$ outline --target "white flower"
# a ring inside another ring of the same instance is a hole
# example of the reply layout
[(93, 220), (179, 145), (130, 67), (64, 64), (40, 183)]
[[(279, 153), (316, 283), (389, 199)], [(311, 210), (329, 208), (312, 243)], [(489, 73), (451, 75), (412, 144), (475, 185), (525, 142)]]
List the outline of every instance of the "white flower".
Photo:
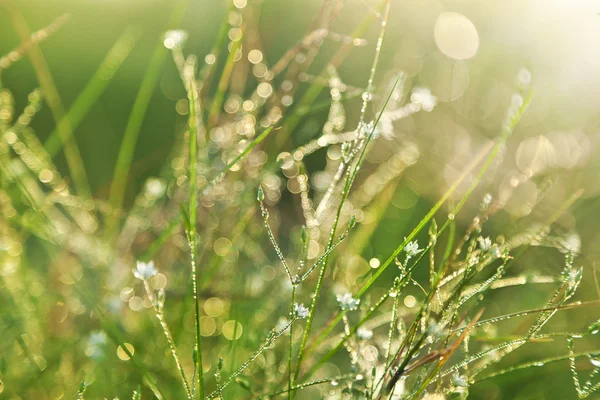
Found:
[(369, 329), (364, 327), (360, 327), (357, 331), (357, 335), (359, 339), (364, 340), (370, 340), (373, 336), (373, 331)]
[(479, 246), (482, 251), (485, 252), (486, 252), (491, 248), (492, 244), (491, 239), (488, 237), (484, 238), (482, 237), (478, 237)]
[(158, 271), (154, 265), (154, 262), (152, 261), (147, 262), (137, 261), (136, 268), (132, 270), (135, 277), (141, 280), (147, 280), (157, 275)]
[(164, 39), (163, 43), (165, 47), (169, 49), (173, 49), (182, 47), (188, 36), (187, 32), (180, 30), (170, 30), (165, 32)]
[(360, 300), (352, 297), (351, 293), (346, 293), (342, 295), (338, 295), (336, 298), (337, 300), (340, 304), (341, 309), (344, 311), (349, 311), (356, 310), (360, 304)]
[(417, 241), (416, 240), (410, 242), (405, 245), (404, 251), (406, 252), (407, 260), (417, 255), (421, 252), (423, 251), (423, 249), (419, 249), (419, 246)]
[(451, 376), (451, 381), (454, 386), (461, 387), (467, 387), (468, 385), (468, 380), (465, 375), (461, 375), (457, 372), (456, 372)]
[(379, 125), (377, 126), (374, 125), (374, 121), (371, 121), (367, 123), (363, 122), (359, 123), (358, 132), (359, 136), (362, 137), (367, 137), (371, 135), (372, 133), (372, 139), (374, 139), (378, 137), (380, 133)]
[(430, 89), (424, 88), (414, 88), (410, 97), (411, 102), (414, 104), (419, 105), (422, 110), (427, 112), (432, 111), (437, 104), (437, 98), (431, 94)]
[(310, 313), (309, 314), (309, 309), (302, 304), (295, 303), (294, 306), (294, 314), (299, 318), (304, 319), (308, 317)]

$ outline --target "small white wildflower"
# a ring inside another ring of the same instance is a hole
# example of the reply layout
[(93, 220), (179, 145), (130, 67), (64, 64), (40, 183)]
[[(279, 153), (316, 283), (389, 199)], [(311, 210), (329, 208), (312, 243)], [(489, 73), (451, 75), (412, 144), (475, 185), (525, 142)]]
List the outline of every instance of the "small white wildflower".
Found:
[(364, 340), (370, 340), (373, 336), (373, 331), (369, 329), (364, 327), (360, 327), (357, 331), (357, 335), (359, 339)]
[(468, 385), (468, 380), (466, 376), (462, 375), (457, 372), (456, 372), (451, 376), (451, 381), (453, 386), (462, 387), (467, 387)]
[(414, 104), (419, 105), (422, 110), (427, 112), (432, 111), (437, 104), (437, 98), (431, 94), (430, 89), (426, 88), (414, 88), (410, 97), (411, 102)]
[(295, 303), (294, 306), (294, 314), (299, 318), (304, 319), (308, 317), (309, 315), (309, 309), (302, 304)]
[(170, 30), (165, 32), (164, 39), (163, 43), (165, 47), (169, 49), (173, 49), (182, 47), (185, 41), (187, 40), (188, 36), (187, 32), (180, 30)]
[(417, 255), (421, 252), (423, 251), (423, 249), (419, 249), (419, 246), (417, 240), (409, 242), (405, 247), (404, 250), (406, 254), (407, 258), (407, 260)]
[(158, 271), (154, 265), (154, 262), (152, 261), (147, 262), (137, 261), (136, 268), (132, 270), (135, 277), (141, 280), (147, 280), (157, 275)]
[(358, 131), (359, 136), (364, 137), (369, 137), (372, 133), (372, 139), (376, 138), (380, 135), (380, 131), (379, 126), (374, 126), (374, 121), (367, 122), (369, 123), (362, 122), (359, 124)]
[(492, 244), (491, 239), (488, 237), (484, 238), (482, 237), (478, 237), (479, 246), (482, 251), (485, 252), (486, 252), (491, 248)]
[(451, 379), (451, 386), (448, 394), (452, 396), (450, 398), (462, 399), (466, 399), (468, 396), (468, 391), (469, 383), (467, 377), (456, 372)]
[(341, 309), (345, 311), (349, 311), (356, 310), (360, 304), (360, 300), (352, 297), (351, 293), (346, 293), (342, 295), (338, 295), (336, 298), (340, 305)]

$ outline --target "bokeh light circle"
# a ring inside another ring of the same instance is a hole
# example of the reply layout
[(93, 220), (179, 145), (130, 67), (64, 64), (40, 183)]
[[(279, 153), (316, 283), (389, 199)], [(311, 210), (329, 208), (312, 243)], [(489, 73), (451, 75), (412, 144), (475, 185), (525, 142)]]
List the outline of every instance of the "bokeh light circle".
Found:
[(438, 17), (435, 24), (434, 33), (435, 42), (440, 51), (450, 58), (457, 60), (465, 60), (471, 58), (476, 55), (479, 45), (479, 36), (476, 27), (468, 18), (461, 14), (454, 12), (443, 12)]

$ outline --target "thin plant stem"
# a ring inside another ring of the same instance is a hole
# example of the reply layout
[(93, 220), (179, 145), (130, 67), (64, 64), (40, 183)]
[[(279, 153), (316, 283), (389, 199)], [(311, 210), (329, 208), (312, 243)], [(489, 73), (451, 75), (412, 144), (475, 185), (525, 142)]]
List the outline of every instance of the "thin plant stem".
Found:
[[(236, 379), (235, 378), (241, 374), (257, 357), (265, 351), (265, 349), (269, 348), (274, 341), (284, 334), (297, 318), (296, 316), (288, 322), (281, 330), (277, 331), (271, 331), (261, 346), (251, 355), (249, 359), (245, 362), (233, 373), (229, 377), (225, 382), (221, 385), (219, 390), (223, 389)], [(208, 395), (208, 399), (213, 399), (218, 393), (218, 389)]]
[[(292, 370), (293, 348), (293, 325), (290, 325), (290, 333), (289, 331), (290, 338), (289, 342), (288, 363), (288, 399), (292, 399), (293, 394), (292, 389)], [(296, 290), (296, 284), (293, 284), (292, 287), (291, 299), (290, 310), (290, 319), (292, 319), (294, 315), (295, 296)]]
[(186, 393), (188, 399), (192, 399), (192, 394), (189, 383), (182, 366), (179, 358), (174, 340), (164, 316), (164, 304), (161, 303), (165, 300), (160, 300), (156, 298), (148, 280), (144, 280), (144, 287), (151, 304), (152, 304), (156, 316), (163, 330), (176, 365), (177, 369), (180, 374)]
[(231, 42), (231, 49), (228, 56), (220, 79), (218, 84), (217, 91), (211, 103), (211, 105), (208, 120), (208, 130), (217, 125), (225, 96), (235, 64), (235, 59), (242, 42), (242, 36)]
[(197, 222), (197, 164), (198, 136), (202, 130), (202, 122), (199, 93), (196, 86), (193, 72), (194, 68), (193, 64), (186, 68), (186, 78), (188, 90), (188, 101), (190, 110), (189, 123), (189, 201), (189, 211), (188, 211), (190, 222), (188, 236), (190, 248), (192, 269), (191, 273), (193, 292), (193, 297), (195, 305), (195, 351), (196, 355), (195, 364), (198, 392), (198, 396), (201, 400), (204, 396), (201, 337), (200, 314), (197, 255), (197, 243), (198, 239), (196, 230)]

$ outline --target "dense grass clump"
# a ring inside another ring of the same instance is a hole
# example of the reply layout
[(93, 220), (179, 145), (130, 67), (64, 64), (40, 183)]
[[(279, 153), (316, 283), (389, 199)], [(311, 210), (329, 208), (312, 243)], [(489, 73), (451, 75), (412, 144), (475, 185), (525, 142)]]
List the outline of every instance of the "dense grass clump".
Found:
[[(544, 179), (533, 172), (506, 192), (497, 185), (513, 134), (535, 98), (529, 70), (523, 68), (515, 75), (511, 97), (502, 100), (504, 117), (487, 140), (481, 141), (449, 184), (436, 187), (433, 203), (405, 185), (405, 174), (422, 164), (435, 169), (436, 161), (422, 158), (417, 142), (402, 134), (404, 121), (434, 120), (438, 108), (449, 108), (455, 99), (442, 99), (420, 83), (418, 73), (396, 70), (383, 74), (380, 59), (395, 2), (362, 2), (364, 17), (353, 32), (337, 33), (331, 29), (343, 2), (324, 1), (313, 27), (275, 62), (268, 62), (257, 38), (258, 23), (251, 4), (235, 0), (208, 56), (187, 49), (188, 33), (179, 29), (188, 2), (176, 0), (164, 32), (147, 64), (123, 131), (109, 184), (101, 191), (88, 177), (75, 135), (143, 34), (133, 27), (120, 36), (94, 75), (68, 107), (61, 97), (41, 49), (70, 20), (65, 15), (34, 33), (14, 2), (0, 2), (20, 39), (12, 51), (0, 59), (0, 305), (0, 397), (10, 399), (106, 398), (161, 399), (327, 398), (360, 399), (424, 399), (507, 398), (518, 391), (510, 380), (520, 373), (543, 385), (546, 368), (569, 378), (568, 395), (585, 399), (600, 390), (599, 301), (590, 293), (574, 298), (583, 279), (595, 280), (594, 271), (585, 269), (577, 234), (558, 223), (579, 201), (582, 191), (574, 191), (541, 218), (510, 219), (505, 209), (517, 185)], [(174, 143), (156, 175), (144, 178), (139, 192), (135, 188), (135, 154), (151, 98), (165, 69), (178, 74), (180, 97), (164, 115), (177, 115)], [(371, 55), (369, 72), (357, 87), (345, 83), (339, 68), (353, 61), (353, 49), (367, 46)], [(14, 98), (9, 71), (26, 62), (28, 57), (39, 83), (25, 99)], [(35, 115), (49, 109), (54, 125), (34, 127)], [(409, 207), (392, 207), (399, 194), (411, 192), (415, 198)], [(580, 310), (576, 326), (557, 316)], [(337, 46), (334, 54), (322, 54), (329, 45)], [(374, 29), (374, 44), (364, 38)]]

